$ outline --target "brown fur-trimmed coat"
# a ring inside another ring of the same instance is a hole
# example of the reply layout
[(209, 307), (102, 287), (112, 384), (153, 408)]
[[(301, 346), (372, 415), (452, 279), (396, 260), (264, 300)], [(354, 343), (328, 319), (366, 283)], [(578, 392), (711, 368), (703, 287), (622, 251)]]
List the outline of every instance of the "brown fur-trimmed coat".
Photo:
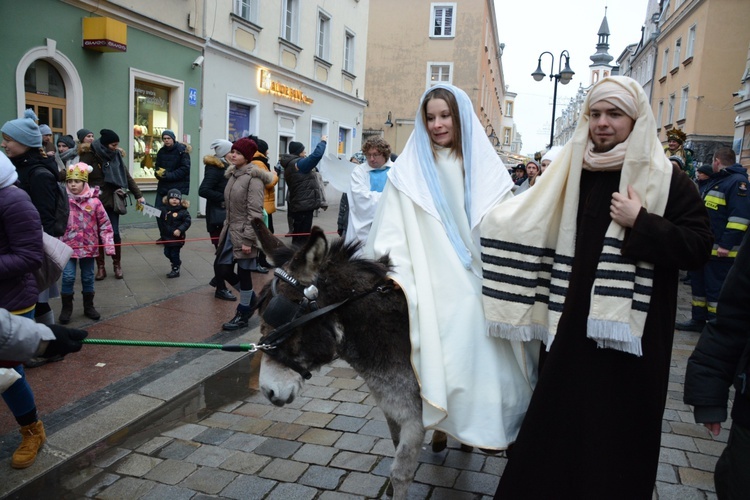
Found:
[[(224, 194), (226, 210), (226, 221), (220, 237), (219, 249), (221, 249), (227, 235), (231, 238), (234, 258), (238, 260), (254, 258), (257, 256), (257, 237), (251, 225), (253, 218), (262, 218), (262, 212), (264, 203), (265, 185), (273, 181), (273, 174), (253, 164), (249, 163), (241, 167), (230, 166), (225, 175), (228, 179)], [(249, 254), (242, 251), (242, 244), (253, 247)]]

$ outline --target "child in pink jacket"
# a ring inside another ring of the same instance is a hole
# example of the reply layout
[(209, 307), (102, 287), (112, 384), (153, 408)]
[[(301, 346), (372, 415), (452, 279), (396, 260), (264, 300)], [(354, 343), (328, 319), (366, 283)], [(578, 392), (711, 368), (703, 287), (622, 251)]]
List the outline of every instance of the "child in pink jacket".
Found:
[(61, 240), (73, 248), (73, 253), (63, 272), (61, 293), (62, 309), (59, 318), (60, 324), (66, 324), (70, 322), (73, 306), (73, 288), (76, 276), (76, 266), (80, 263), (84, 313), (86, 317), (96, 320), (100, 319), (100, 315), (94, 306), (95, 258), (98, 254), (100, 242), (104, 246), (106, 255), (115, 255), (113, 227), (99, 198), (99, 187), (91, 188), (88, 184), (88, 175), (94, 169), (90, 165), (80, 162), (67, 168), (66, 181), (70, 210), (67, 229)]

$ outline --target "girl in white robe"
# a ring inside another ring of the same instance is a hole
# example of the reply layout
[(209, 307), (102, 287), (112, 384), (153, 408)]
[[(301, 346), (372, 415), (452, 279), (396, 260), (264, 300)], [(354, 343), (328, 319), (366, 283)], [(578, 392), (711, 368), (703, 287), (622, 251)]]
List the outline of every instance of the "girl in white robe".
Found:
[(481, 290), (482, 282), (479, 231), (480, 220), (497, 204), (512, 197), (512, 182), (505, 167), (490, 144), (465, 92), (451, 85), (436, 85), (423, 95), (412, 135), (391, 170), (372, 226), (365, 253), (373, 258), (389, 253), (395, 266), (392, 277), (404, 290), (409, 306), (412, 363), (420, 385), (423, 407), (423, 422), (426, 428), (445, 432), (464, 444), (494, 450), (506, 449), (515, 439), (529, 402), (536, 375), (539, 344), (505, 340), (486, 336)]

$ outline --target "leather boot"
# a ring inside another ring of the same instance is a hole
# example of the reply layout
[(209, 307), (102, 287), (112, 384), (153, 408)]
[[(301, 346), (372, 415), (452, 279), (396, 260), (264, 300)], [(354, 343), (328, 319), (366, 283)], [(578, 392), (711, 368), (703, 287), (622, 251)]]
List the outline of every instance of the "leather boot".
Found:
[(103, 247), (99, 247), (99, 252), (96, 257), (97, 271), (95, 276), (95, 280), (100, 281), (104, 279), (107, 275), (105, 265), (105, 256)]
[(99, 320), (101, 316), (99, 312), (95, 309), (94, 304), (94, 300), (95, 292), (83, 292), (83, 297), (84, 315), (89, 318), (95, 320)]
[(233, 319), (228, 322), (223, 324), (223, 330), (232, 331), (237, 330), (241, 328), (247, 327), (249, 320), (253, 313), (253, 309), (249, 306), (245, 306), (241, 304), (237, 308), (236, 313)]
[(11, 466), (17, 469), (22, 469), (31, 466), (35, 461), (39, 450), (46, 440), (46, 435), (42, 421), (39, 420), (31, 424), (21, 427), (20, 432), (22, 436), (22, 442), (13, 455)]
[(173, 265), (170, 272), (166, 274), (167, 279), (168, 278), (176, 278), (180, 277), (180, 268), (179, 266), (175, 266)]
[(59, 323), (65, 325), (69, 323), (71, 318), (73, 308), (74, 294), (61, 294), (61, 299), (62, 307), (61, 312), (58, 319)]
[(115, 255), (112, 257), (114, 273), (116, 279), (123, 279), (123, 274), (121, 266), (121, 246), (116, 244), (115, 249)]

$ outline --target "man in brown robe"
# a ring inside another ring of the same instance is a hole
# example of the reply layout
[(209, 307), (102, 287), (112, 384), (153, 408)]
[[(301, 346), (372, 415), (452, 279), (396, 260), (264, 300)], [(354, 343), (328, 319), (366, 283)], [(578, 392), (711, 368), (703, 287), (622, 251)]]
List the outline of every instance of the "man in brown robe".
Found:
[[(548, 171), (527, 195), (508, 201), (482, 227), (485, 281), (485, 308), (490, 334), (511, 339), (543, 340), (538, 381), (516, 443), (512, 447), (496, 495), (500, 499), (651, 499), (656, 478), (663, 412), (666, 399), (674, 327), (679, 269), (696, 268), (703, 264), (713, 241), (708, 220), (692, 181), (667, 162), (656, 136), (653, 116), (642, 88), (630, 78), (618, 77), (603, 79), (589, 92), (576, 133), (557, 158), (556, 168)], [(532, 210), (543, 204), (526, 218), (529, 228), (519, 227), (514, 215)]]

